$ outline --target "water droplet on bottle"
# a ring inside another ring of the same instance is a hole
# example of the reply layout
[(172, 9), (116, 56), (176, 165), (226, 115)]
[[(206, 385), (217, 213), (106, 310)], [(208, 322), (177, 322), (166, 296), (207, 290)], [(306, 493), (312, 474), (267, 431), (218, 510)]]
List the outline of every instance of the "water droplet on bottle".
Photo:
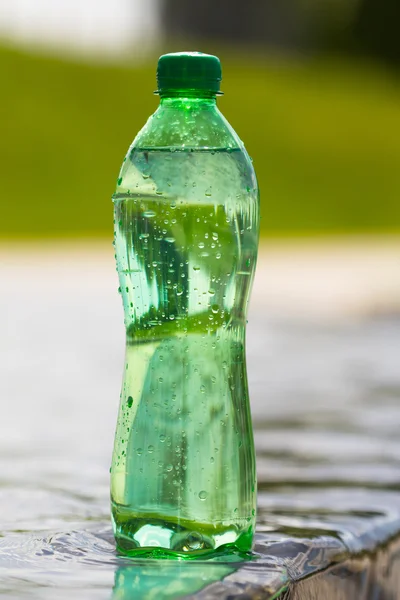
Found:
[(200, 491), (199, 496), (200, 500), (205, 501), (208, 496), (208, 494), (205, 490), (201, 490), (203, 491)]
[(183, 544), (181, 544), (179, 550), (183, 550), (184, 552), (200, 550), (205, 547), (205, 543), (202, 535), (196, 532), (192, 532), (187, 535), (185, 540)]

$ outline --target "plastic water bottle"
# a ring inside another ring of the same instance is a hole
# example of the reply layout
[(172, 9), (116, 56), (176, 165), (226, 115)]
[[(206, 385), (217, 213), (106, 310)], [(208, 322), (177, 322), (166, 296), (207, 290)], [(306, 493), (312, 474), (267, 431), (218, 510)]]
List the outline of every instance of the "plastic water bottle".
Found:
[(256, 509), (256, 484), (255, 457), (246, 372), (245, 349), (246, 312), (256, 263), (259, 231), (259, 193), (253, 165), (240, 139), (218, 109), (215, 101), (220, 89), (221, 67), (218, 57), (195, 52), (167, 54), (159, 58), (157, 76), (160, 105), (133, 142), (124, 160), (113, 199), (115, 211), (115, 250), (126, 325), (126, 358), (111, 472), (112, 517), (118, 549), (131, 555), (196, 557), (225, 547), (247, 552), (252, 546)]

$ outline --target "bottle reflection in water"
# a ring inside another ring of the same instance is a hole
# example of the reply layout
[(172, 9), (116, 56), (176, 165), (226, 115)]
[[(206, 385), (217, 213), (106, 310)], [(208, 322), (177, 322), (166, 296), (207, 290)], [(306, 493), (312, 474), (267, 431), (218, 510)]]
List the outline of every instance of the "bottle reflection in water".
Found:
[(142, 564), (135, 566), (121, 567), (116, 572), (112, 600), (130, 600), (134, 599), (150, 600), (169, 599), (174, 600), (194, 594), (214, 583), (222, 580), (237, 569), (235, 565), (212, 563), (213, 562), (201, 563), (196, 562), (186, 563), (175, 561), (163, 561), (162, 565), (157, 562), (157, 567), (148, 560), (147, 564)]

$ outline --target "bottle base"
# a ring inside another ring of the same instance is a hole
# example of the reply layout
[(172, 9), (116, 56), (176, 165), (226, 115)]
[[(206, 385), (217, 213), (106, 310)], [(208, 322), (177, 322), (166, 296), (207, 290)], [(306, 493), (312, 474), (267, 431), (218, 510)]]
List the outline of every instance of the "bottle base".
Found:
[(159, 517), (136, 517), (120, 521), (113, 518), (117, 550), (122, 554), (134, 557), (173, 559), (184, 559), (207, 558), (215, 554), (234, 553), (245, 554), (249, 552), (252, 546), (253, 530), (247, 522), (247, 531), (235, 524), (229, 526), (220, 524), (211, 525), (188, 521), (175, 523)]

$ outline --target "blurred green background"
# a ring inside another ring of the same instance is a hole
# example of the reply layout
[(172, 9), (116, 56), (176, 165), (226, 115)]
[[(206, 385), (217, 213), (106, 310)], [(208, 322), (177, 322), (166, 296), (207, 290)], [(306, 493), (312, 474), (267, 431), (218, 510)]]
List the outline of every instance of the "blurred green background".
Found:
[[(254, 161), (260, 184), (262, 203), (262, 234), (273, 236), (335, 233), (396, 232), (400, 229), (400, 85), (396, 42), (376, 44), (377, 17), (368, 19), (371, 1), (349, 4), (338, 2), (321, 16), (312, 0), (282, 4), (286, 11), (275, 15), (280, 28), (271, 26), (271, 18), (257, 13), (261, 3), (249, 2), (245, 27), (242, 16), (234, 11), (235, 2), (221, 4), (209, 31), (206, 18), (185, 16), (184, 3), (177, 0), (162, 3), (158, 31), (164, 32), (141, 54), (133, 47), (111, 60), (101, 52), (96, 58), (77, 53), (67, 56), (53, 47), (6, 42), (0, 48), (0, 66), (4, 81), (0, 103), (3, 125), (0, 143), (2, 214), (0, 233), (1, 237), (39, 237), (112, 236), (111, 197), (122, 159), (133, 138), (157, 106), (158, 98), (154, 96), (156, 60), (160, 52), (191, 48), (219, 54), (223, 67), (223, 95), (218, 105), (244, 141)], [(303, 16), (297, 28), (285, 27), (285, 18)], [(379, 16), (386, 5), (394, 13), (390, 0), (385, 0), (376, 11)], [(391, 15), (387, 12), (388, 40)], [(181, 21), (172, 18), (179, 10)]]

